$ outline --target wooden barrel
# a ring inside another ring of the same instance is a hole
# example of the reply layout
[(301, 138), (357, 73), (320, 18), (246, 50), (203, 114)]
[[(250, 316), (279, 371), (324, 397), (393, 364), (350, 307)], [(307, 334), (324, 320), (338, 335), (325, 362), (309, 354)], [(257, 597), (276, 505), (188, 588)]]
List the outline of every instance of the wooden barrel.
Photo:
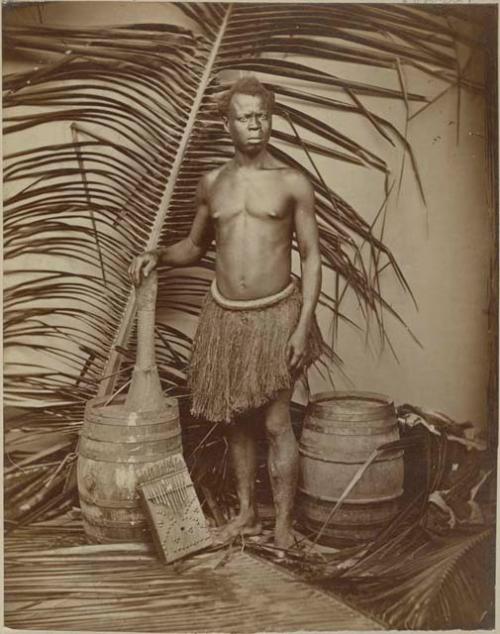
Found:
[[(299, 446), (300, 460), (300, 473), (298, 507), (301, 523), (306, 530), (318, 535), (334, 506), (361, 466), (365, 463), (372, 452), (382, 445), (399, 439), (399, 433), (394, 405), (385, 397), (377, 394), (354, 392), (321, 393), (312, 397), (307, 410)], [(335, 546), (348, 545), (370, 540), (394, 517), (398, 510), (398, 502), (403, 490), (404, 467), (402, 449), (379, 455), (370, 465), (323, 530), (319, 542)]]
[(80, 433), (78, 465), (78, 485), (84, 528), (89, 540), (94, 543), (151, 541), (145, 516), (136, 489), (138, 483), (151, 477), (152, 472), (162, 473), (162, 462), (171, 455), (182, 451), (181, 444), (178, 403), (175, 399), (166, 400), (166, 406), (156, 411), (131, 412), (124, 407), (125, 397), (118, 397), (112, 405), (105, 406), (106, 398), (97, 398), (87, 402), (83, 427)]

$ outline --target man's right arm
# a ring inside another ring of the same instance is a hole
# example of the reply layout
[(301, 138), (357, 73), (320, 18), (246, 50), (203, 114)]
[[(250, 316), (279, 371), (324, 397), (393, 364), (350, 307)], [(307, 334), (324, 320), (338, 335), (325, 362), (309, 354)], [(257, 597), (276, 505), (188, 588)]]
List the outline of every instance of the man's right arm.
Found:
[(140, 284), (142, 277), (146, 277), (155, 267), (163, 265), (175, 267), (189, 266), (198, 262), (208, 249), (213, 239), (213, 229), (209, 211), (207, 195), (207, 179), (205, 175), (201, 180), (198, 186), (196, 198), (196, 214), (188, 236), (180, 241), (169, 246), (148, 251), (134, 259), (129, 268), (129, 276), (132, 282), (136, 285)]

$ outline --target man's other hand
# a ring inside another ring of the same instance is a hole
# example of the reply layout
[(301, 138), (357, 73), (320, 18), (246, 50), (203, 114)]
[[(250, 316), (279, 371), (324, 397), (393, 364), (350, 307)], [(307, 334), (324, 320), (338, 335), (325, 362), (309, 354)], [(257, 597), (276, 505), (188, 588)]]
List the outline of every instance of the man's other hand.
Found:
[(290, 337), (287, 347), (287, 358), (290, 371), (294, 373), (301, 369), (305, 361), (306, 345), (307, 333), (305, 329), (297, 328)]
[(128, 274), (131, 281), (137, 287), (142, 281), (158, 264), (158, 254), (154, 251), (148, 251), (134, 258), (128, 269)]

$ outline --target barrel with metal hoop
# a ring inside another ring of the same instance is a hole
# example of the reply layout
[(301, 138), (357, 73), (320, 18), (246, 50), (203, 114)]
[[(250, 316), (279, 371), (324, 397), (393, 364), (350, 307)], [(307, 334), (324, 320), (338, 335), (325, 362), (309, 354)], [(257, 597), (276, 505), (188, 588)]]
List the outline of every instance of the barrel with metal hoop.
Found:
[[(400, 439), (394, 404), (384, 395), (361, 392), (324, 392), (312, 397), (308, 406), (299, 445), (300, 461), (300, 473), (298, 509), (301, 522), (306, 531), (311, 531), (321, 543), (338, 546), (371, 540), (398, 512), (398, 501), (403, 491), (404, 464), (402, 450), (378, 453), (373, 460), (374, 453), (381, 445)], [(332, 511), (344, 491), (360, 471), (371, 455), (372, 461), (333, 515)], [(325, 524), (331, 514), (331, 521)]]
[(78, 485), (84, 528), (89, 540), (97, 543), (150, 541), (146, 518), (135, 487), (147, 477), (152, 468), (161, 471), (161, 465), (169, 456), (182, 451), (178, 404), (175, 399), (165, 399), (164, 408), (148, 411), (130, 411), (125, 405), (125, 397), (118, 397), (110, 404), (106, 405), (106, 398), (92, 399), (87, 403), (83, 427), (80, 434), (78, 468)]

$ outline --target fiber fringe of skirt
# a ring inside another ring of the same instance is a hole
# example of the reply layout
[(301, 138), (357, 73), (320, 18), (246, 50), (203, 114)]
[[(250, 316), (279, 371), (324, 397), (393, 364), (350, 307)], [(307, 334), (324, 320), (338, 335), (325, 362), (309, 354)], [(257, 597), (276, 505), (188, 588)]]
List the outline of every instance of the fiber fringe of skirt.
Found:
[[(296, 377), (291, 377), (286, 356), (287, 343), (299, 319), (302, 300), (300, 290), (296, 287), (290, 296), (268, 307), (248, 310), (235, 310), (224, 308), (217, 304), (210, 293), (205, 298), (193, 346), (189, 375), (189, 383), (192, 393), (192, 414), (205, 420), (231, 422), (235, 416), (248, 410), (260, 407), (271, 400), (280, 390), (292, 388)], [(305, 367), (317, 360), (325, 348), (318, 325), (314, 319), (307, 343)]]

